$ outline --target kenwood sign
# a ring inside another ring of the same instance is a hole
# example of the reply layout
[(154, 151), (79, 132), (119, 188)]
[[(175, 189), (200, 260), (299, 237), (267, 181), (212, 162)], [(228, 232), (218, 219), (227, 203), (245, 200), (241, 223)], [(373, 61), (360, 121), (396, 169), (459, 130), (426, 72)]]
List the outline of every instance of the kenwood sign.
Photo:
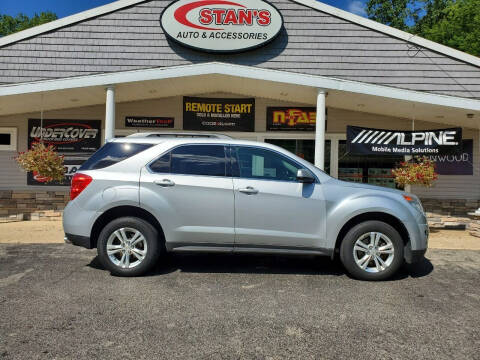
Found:
[(279, 33), (283, 24), (282, 16), (274, 6), (264, 1), (258, 0), (241, 0), (237, 1), (215, 0), (179, 0), (171, 4), (163, 11), (160, 21), (164, 32), (172, 39), (186, 46), (208, 52), (237, 52), (259, 47), (273, 40)]
[(353, 154), (386, 154), (409, 155), (431, 155), (450, 154), (457, 153), (461, 148), (460, 144), (462, 139), (462, 128), (441, 129), (421, 131), (402, 131), (379, 129), (366, 128), (353, 126), (347, 126), (347, 150)]

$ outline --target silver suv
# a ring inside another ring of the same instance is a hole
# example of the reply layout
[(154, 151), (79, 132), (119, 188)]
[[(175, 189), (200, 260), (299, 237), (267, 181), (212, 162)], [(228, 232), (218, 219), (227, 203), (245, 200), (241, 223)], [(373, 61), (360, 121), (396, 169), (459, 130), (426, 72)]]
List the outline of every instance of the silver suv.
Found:
[(90, 249), (96, 247), (100, 259), (105, 267), (115, 275), (134, 276), (144, 274), (167, 252), (210, 252), (313, 255), (339, 256), (346, 270), (355, 278), (367, 280), (379, 280), (388, 278), (396, 272), (404, 262), (412, 263), (422, 258), (427, 248), (428, 226), (420, 201), (415, 195), (391, 189), (340, 181), (331, 177), (308, 162), (279, 147), (264, 143), (236, 140), (223, 136), (159, 136), (148, 134), (115, 139), (105, 145), (86, 161), (72, 180), (70, 201), (64, 211), (63, 224), (67, 242)]

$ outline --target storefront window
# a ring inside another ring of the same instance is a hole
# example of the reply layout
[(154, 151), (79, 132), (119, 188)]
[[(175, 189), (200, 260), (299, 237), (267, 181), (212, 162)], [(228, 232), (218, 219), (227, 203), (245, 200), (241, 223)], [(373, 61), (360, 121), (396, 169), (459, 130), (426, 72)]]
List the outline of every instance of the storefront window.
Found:
[(394, 155), (357, 155), (347, 154), (346, 140), (339, 140), (339, 151), (338, 178), (341, 180), (354, 182), (367, 183), (373, 185), (382, 186), (392, 188), (396, 188), (396, 186), (391, 170), (400, 162), (404, 160), (404, 156)]
[[(308, 161), (313, 164), (314, 163), (315, 145), (315, 140), (285, 139), (266, 139), (265, 142), (281, 147), (287, 150)], [(330, 161), (331, 141), (326, 139), (325, 144), (325, 172), (330, 174)]]

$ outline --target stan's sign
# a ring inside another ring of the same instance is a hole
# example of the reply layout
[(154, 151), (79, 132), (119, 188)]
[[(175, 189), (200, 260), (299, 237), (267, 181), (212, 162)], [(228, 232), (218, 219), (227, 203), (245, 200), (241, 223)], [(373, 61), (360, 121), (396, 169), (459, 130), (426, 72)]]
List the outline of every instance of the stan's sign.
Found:
[(272, 41), (280, 32), (283, 22), (282, 16), (275, 7), (265, 1), (257, 0), (240, 0), (236, 1), (216, 0), (179, 0), (169, 5), (162, 13), (160, 22), (163, 29), (170, 38), (184, 45), (200, 50), (212, 52), (238, 52), (258, 47)]

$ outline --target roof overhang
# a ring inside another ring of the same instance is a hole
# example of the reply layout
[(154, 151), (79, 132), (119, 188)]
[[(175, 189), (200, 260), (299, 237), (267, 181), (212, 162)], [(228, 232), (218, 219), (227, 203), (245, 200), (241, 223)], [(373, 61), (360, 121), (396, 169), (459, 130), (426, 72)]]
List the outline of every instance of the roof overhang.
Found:
[[(291, 0), (291, 1), (351, 22), (365, 27), (408, 42), (454, 58), (476, 66), (480, 68), (480, 58), (426, 39), (418, 36), (383, 24), (329, 5), (316, 0)], [(87, 10), (79, 13), (28, 29), (0, 38), (0, 47), (4, 46), (42, 34), (87, 20), (99, 16), (103, 15), (148, 1), (149, 0), (119, 0), (108, 4)]]
[[(26, 113), (42, 109), (49, 110), (103, 104), (105, 100), (105, 87), (113, 85), (117, 88), (116, 101), (121, 102), (134, 101), (173, 96), (223, 92), (310, 104), (315, 104), (318, 89), (328, 90), (327, 106), (408, 118), (414, 117), (432, 122), (436, 118), (465, 117), (467, 113), (474, 113), (477, 120), (480, 116), (480, 100), (427, 93), (347, 80), (216, 62), (200, 64), (92, 75), (77, 77), (0, 86), (0, 115)], [(472, 120), (469, 126), (477, 128), (476, 122)]]

